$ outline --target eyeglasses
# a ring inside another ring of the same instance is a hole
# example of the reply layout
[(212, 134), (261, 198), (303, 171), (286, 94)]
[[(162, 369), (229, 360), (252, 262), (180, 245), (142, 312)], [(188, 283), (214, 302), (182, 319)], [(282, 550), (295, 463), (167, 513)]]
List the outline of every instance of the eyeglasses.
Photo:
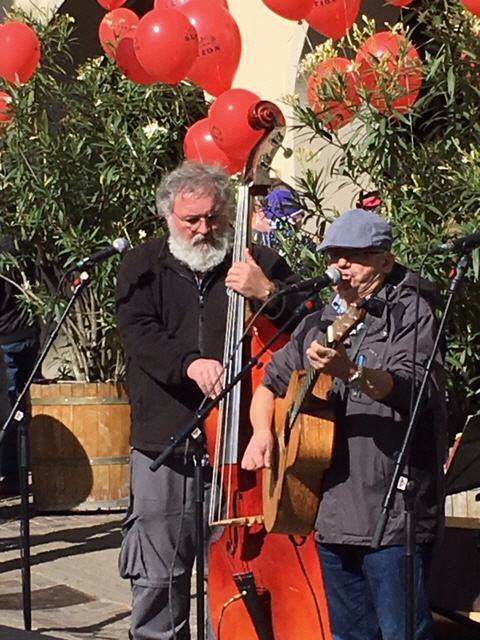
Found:
[(325, 250), (325, 257), (328, 263), (338, 262), (340, 258), (344, 258), (347, 262), (355, 262), (362, 263), (370, 256), (384, 254), (386, 250), (380, 249), (365, 250), (345, 249), (340, 249)]
[(205, 214), (191, 214), (183, 217), (174, 212), (171, 213), (183, 223), (193, 228), (199, 226), (203, 219), (209, 226), (214, 226), (218, 225), (222, 216), (220, 213), (213, 212), (209, 212)]

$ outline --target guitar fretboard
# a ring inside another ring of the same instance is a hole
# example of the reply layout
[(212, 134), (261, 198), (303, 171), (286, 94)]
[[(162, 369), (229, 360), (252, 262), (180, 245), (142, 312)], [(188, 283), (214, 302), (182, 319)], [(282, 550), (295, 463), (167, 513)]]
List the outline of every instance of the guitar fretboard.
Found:
[[(324, 340), (322, 338), (322, 345), (334, 348), (344, 340), (365, 315), (366, 311), (363, 307), (363, 302), (358, 302), (350, 305), (344, 313), (336, 318), (332, 324), (327, 329)], [(289, 421), (288, 428), (291, 429), (298, 416), (301, 412), (305, 402), (310, 396), (321, 373), (321, 372), (310, 365), (306, 370), (305, 378), (302, 384), (289, 416)]]

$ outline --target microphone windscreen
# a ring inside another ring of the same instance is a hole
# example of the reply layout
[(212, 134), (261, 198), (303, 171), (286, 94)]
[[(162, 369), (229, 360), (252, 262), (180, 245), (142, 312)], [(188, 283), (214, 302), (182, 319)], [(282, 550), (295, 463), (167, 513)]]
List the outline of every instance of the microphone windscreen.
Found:
[(116, 238), (112, 243), (113, 248), (119, 253), (121, 254), (128, 249), (129, 249), (130, 245), (128, 240), (126, 238), (120, 237), (121, 238)]

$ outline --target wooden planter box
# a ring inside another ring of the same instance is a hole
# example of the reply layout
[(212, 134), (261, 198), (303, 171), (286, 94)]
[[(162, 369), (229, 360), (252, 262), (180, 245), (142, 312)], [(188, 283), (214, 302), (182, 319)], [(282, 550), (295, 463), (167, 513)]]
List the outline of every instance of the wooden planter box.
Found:
[(31, 390), (32, 418), (30, 429), (30, 465), (32, 473), (32, 491), (35, 510), (40, 511), (72, 511), (124, 509), (128, 506), (130, 486), (129, 464), (130, 411), (125, 385), (104, 383), (74, 383), (33, 385)]

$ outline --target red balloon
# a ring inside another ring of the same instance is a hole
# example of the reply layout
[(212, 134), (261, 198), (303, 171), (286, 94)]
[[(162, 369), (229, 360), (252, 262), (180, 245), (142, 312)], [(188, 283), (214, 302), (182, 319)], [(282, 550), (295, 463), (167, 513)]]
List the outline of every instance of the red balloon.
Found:
[(314, 6), (314, 0), (263, 0), (264, 4), (274, 12), (285, 18), (293, 20), (300, 20), (304, 19)]
[(462, 4), (470, 11), (475, 14), (475, 15), (480, 16), (480, 0), (461, 0)]
[[(154, 5), (155, 8), (174, 8), (178, 9), (182, 6), (190, 2), (192, 0), (155, 0)], [(228, 10), (227, 0), (212, 0), (212, 2), (216, 2)]]
[(186, 17), (178, 11), (171, 9), (154, 9), (143, 16), (136, 30), (134, 39), (136, 55), (140, 63), (148, 73), (158, 81), (171, 84), (175, 84), (186, 77), (192, 66), (198, 54), (198, 38), (195, 30)]
[[(333, 57), (320, 63), (307, 81), (308, 95), (308, 100), (318, 117), (328, 128), (337, 129), (351, 121), (355, 115), (354, 107), (360, 104), (360, 99), (356, 91), (356, 78), (352, 69), (352, 61), (342, 57)], [(336, 99), (325, 95), (325, 80), (333, 90), (334, 94), (340, 96)]]
[(402, 35), (384, 31), (375, 34), (366, 40), (359, 50), (356, 57), (360, 83), (369, 91), (369, 102), (381, 112), (389, 112), (391, 109), (407, 113), (418, 97), (423, 80), (422, 63), (416, 48)]
[(135, 27), (133, 27), (119, 40), (116, 52), (116, 61), (118, 66), (126, 77), (134, 82), (141, 84), (152, 84), (156, 82), (155, 78), (149, 75), (141, 65), (137, 57), (134, 46), (134, 37)]
[(0, 124), (4, 124), (10, 122), (13, 116), (13, 111), (12, 98), (9, 93), (4, 91), (0, 91)]
[(387, 2), (395, 6), (397, 6), (402, 7), (407, 6), (413, 2), (415, 0), (387, 0)]
[(104, 8), (110, 11), (111, 10), (116, 9), (122, 6), (126, 3), (127, 0), (97, 0), (98, 3)]
[(261, 99), (257, 95), (247, 90), (236, 88), (222, 93), (212, 104), (209, 110), (210, 131), (215, 142), (228, 156), (235, 158), (246, 159), (255, 144), (262, 137), (262, 132), (251, 127), (248, 121), (249, 109)]
[(34, 30), (25, 23), (16, 21), (11, 21), (0, 26), (0, 76), (11, 83), (22, 84), (26, 83), (34, 74), (38, 66), (40, 59), (40, 42)]
[(241, 160), (229, 158), (216, 144), (210, 132), (210, 124), (208, 118), (204, 118), (193, 124), (187, 131), (185, 136), (183, 145), (185, 156), (188, 160), (204, 163), (213, 164), (218, 164), (229, 173), (232, 174), (242, 170), (244, 162)]
[(209, 0), (190, 0), (187, 4), (179, 6), (178, 10), (186, 16), (197, 32), (199, 43), (199, 55), (188, 73), (188, 77), (212, 95), (217, 96), (230, 88), (240, 60), (241, 50), (241, 38), (238, 26), (231, 14), (219, 4), (213, 3)]
[(306, 19), (309, 24), (316, 30), (327, 37), (337, 39), (343, 37), (355, 22), (357, 18), (360, 8), (361, 0), (314, 0), (314, 5), (311, 11), (307, 14)]
[(132, 11), (128, 9), (121, 8), (108, 12), (102, 19), (100, 23), (98, 32), (101, 45), (107, 56), (113, 59), (116, 57), (116, 52), (120, 39), (134, 26), (138, 25), (139, 21), (139, 17)]

